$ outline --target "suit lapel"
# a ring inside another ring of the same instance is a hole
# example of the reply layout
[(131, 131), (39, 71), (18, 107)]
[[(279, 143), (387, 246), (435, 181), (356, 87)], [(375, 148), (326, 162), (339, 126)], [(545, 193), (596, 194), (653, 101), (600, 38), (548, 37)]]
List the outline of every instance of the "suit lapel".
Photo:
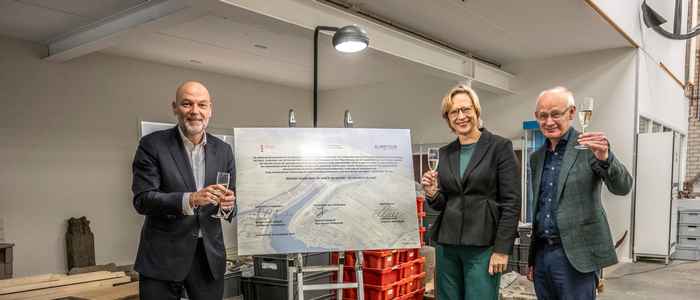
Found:
[(564, 155), (557, 183), (556, 200), (557, 198), (560, 204), (559, 200), (566, 180), (568, 176), (570, 171), (579, 155), (580, 151), (574, 148), (576, 142), (575, 140), (579, 133), (573, 129), (571, 130), (573, 131), (569, 136), (568, 141), (566, 146), (566, 150)]
[(171, 131), (172, 136), (170, 140), (169, 150), (171, 155), (180, 174), (189, 192), (190, 191), (195, 191), (196, 189), (193, 173), (189, 160), (177, 127), (174, 127)]
[[(466, 186), (468, 176), (473, 172), (475, 168), (478, 164), (483, 158), (487, 152), (491, 145), (492, 139), (491, 133), (484, 129), (481, 136), (477, 142), (471, 159), (465, 170), (464, 176), (460, 177), (463, 186)], [(459, 158), (457, 164), (459, 167)]]
[(205, 146), (205, 182), (204, 187), (216, 183), (216, 179), (218, 168), (217, 170), (216, 151), (216, 145), (213, 140), (213, 136), (207, 134), (207, 143)]
[(532, 159), (533, 165), (531, 166), (533, 169), (532, 187), (533, 189), (534, 202), (536, 203), (538, 202), (541, 183), (541, 179), (544, 165), (544, 157), (546, 149), (546, 144), (532, 154)]
[(449, 176), (454, 179), (456, 184), (459, 188), (460, 191), (462, 188), (459, 171), (459, 164), (460, 144), (458, 139), (448, 146), (447, 151), (447, 160), (449, 171), (452, 176)]

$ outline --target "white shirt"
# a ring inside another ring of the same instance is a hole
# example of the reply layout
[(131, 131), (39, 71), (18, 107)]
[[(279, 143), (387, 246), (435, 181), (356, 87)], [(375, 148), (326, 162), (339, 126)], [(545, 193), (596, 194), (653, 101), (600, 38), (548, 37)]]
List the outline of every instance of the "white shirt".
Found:
[[(206, 137), (206, 133), (204, 133), (201, 143), (195, 145), (186, 137), (179, 126), (177, 128), (183, 142), (184, 147), (186, 151), (187, 157), (191, 167), (195, 181), (196, 189), (198, 191), (204, 188), (205, 180), (205, 151), (204, 147), (207, 142)], [(189, 200), (191, 193), (183, 193), (182, 202), (182, 211), (184, 215), (194, 215), (194, 209), (190, 206), (190, 202)], [(227, 218), (231, 211), (222, 210), (226, 218)], [(202, 237), (202, 232), (200, 228), (197, 236)]]

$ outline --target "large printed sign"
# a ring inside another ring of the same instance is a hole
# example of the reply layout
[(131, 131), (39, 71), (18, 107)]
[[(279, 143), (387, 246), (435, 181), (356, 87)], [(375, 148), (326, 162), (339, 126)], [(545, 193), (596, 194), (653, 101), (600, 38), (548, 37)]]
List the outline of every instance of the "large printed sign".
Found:
[(343, 129), (321, 128), (235, 128), (234, 141), (236, 165), (236, 197), (239, 210), (238, 221), (238, 255), (274, 254), (420, 247), (419, 238), (409, 129)]

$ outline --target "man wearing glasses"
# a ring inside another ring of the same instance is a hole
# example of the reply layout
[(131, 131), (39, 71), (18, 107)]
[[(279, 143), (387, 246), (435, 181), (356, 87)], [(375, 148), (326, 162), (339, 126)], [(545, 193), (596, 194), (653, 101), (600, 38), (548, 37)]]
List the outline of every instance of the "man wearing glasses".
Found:
[[(543, 135), (547, 138), (545, 145), (532, 154), (530, 159), (532, 184), (535, 199), (533, 235), (533, 241), (530, 250), (528, 279), (533, 280), (538, 299), (595, 299), (596, 270), (618, 263), (608, 223), (600, 198), (602, 182), (614, 195), (626, 195), (632, 188), (632, 178), (626, 168), (610, 151), (607, 137), (601, 132), (588, 132), (581, 134), (570, 126), (577, 110), (572, 92), (562, 86), (542, 91), (537, 100), (535, 115)], [(585, 150), (575, 149), (576, 143), (589, 147)]]

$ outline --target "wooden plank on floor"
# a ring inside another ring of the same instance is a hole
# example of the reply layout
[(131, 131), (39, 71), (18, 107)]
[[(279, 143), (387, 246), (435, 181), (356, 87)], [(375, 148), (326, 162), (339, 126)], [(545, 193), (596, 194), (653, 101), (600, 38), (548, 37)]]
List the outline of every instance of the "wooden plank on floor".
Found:
[(22, 285), (52, 281), (58, 280), (62, 278), (68, 276), (63, 274), (43, 274), (41, 275), (29, 276), (0, 280), (0, 289), (3, 288)]
[(132, 298), (139, 295), (139, 287), (138, 282), (132, 282), (125, 284), (108, 288), (104, 288), (72, 294), (70, 296), (79, 298), (83, 299), (98, 300), (115, 300)]
[(86, 282), (68, 285), (36, 290), (22, 292), (4, 295), (0, 295), (0, 300), (26, 300), (30, 299), (35, 300), (48, 300), (67, 297), (77, 293), (115, 286), (113, 285), (127, 283), (130, 281), (130, 277), (126, 276), (121, 277), (96, 281)]
[(66, 276), (58, 280), (26, 284), (15, 286), (9, 286), (4, 288), (0, 288), (0, 295), (4, 295), (9, 294), (27, 291), (43, 289), (54, 287), (63, 286), (80, 283), (96, 281), (117, 278), (126, 276), (124, 272), (114, 272), (102, 271), (100, 272), (96, 272), (67, 276)]

